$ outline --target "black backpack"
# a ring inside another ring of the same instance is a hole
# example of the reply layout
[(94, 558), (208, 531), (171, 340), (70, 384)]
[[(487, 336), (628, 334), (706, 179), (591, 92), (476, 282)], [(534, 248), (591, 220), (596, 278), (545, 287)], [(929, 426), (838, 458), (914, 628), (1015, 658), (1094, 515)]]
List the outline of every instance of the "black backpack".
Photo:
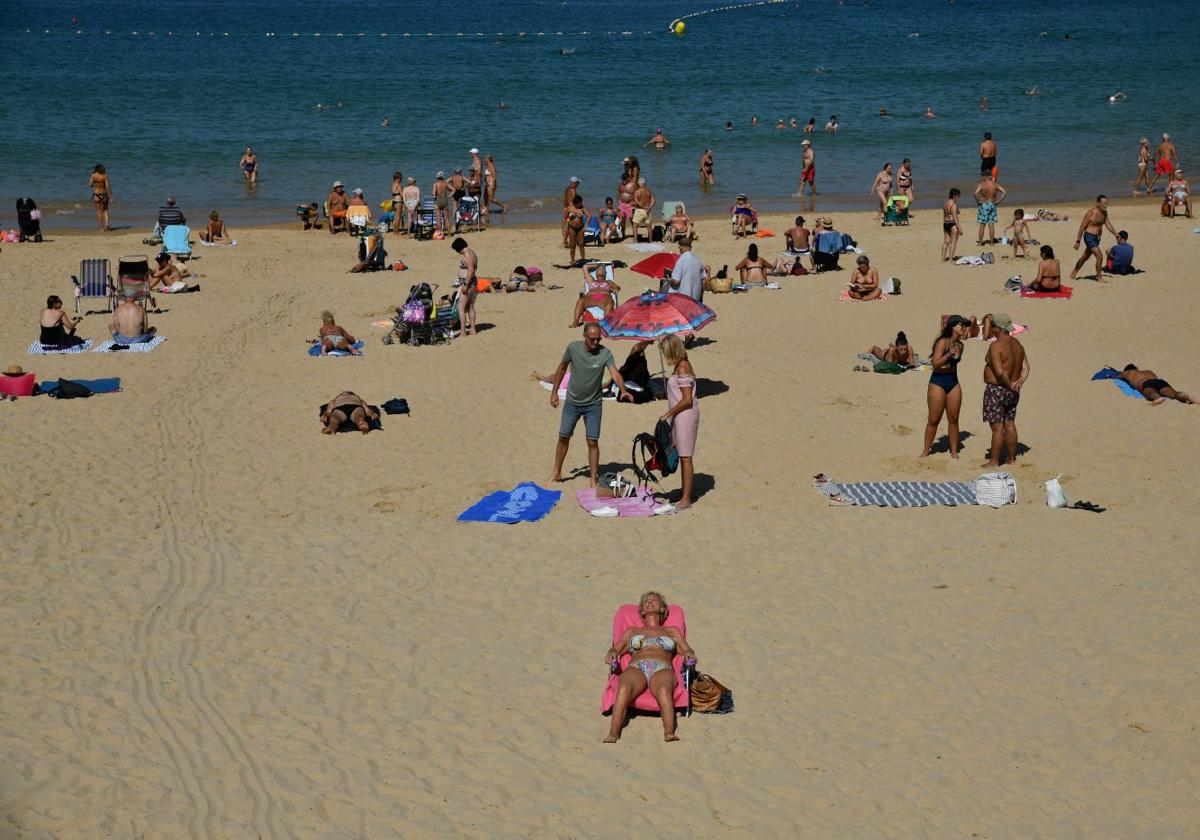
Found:
[[(671, 425), (665, 421), (660, 420), (656, 425), (654, 433), (640, 433), (634, 438), (631, 456), (634, 471), (645, 484), (652, 480), (659, 482), (653, 473), (657, 472), (664, 478), (673, 474), (678, 467), (679, 457), (673, 441)], [(641, 462), (639, 467), (639, 454)]]
[(60, 378), (58, 381), (57, 386), (48, 392), (50, 396), (62, 399), (87, 398), (93, 395), (93, 392), (86, 386), (80, 383)]

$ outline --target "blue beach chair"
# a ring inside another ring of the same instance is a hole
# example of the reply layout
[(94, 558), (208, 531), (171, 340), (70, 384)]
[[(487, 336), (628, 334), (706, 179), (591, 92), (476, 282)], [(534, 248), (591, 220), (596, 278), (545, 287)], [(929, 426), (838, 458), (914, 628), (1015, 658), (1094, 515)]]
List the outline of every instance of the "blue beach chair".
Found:
[(83, 259), (80, 264), (80, 273), (78, 277), (72, 276), (71, 280), (75, 288), (75, 310), (78, 317), (81, 313), (81, 300), (88, 298), (104, 298), (107, 311), (113, 310), (115, 291), (112, 279), (109, 273), (109, 264), (107, 259)]
[(175, 256), (182, 260), (190, 259), (192, 253), (189, 241), (190, 229), (184, 225), (172, 225), (165, 228), (163, 234), (163, 252)]

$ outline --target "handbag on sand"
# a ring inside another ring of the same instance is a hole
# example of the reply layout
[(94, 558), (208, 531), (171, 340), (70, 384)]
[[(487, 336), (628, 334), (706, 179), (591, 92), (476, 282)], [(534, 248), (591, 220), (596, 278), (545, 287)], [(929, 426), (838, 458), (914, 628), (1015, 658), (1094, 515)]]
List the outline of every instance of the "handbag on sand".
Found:
[(734, 711), (732, 692), (710, 675), (699, 673), (690, 682), (690, 699), (692, 711), (702, 713), (726, 714)]

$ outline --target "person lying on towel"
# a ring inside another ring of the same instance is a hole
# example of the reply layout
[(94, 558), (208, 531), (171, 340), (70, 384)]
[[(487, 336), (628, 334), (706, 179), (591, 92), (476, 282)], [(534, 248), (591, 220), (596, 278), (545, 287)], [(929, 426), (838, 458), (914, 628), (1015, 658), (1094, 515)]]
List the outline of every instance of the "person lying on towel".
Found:
[(199, 285), (188, 286), (182, 277), (182, 273), (169, 254), (162, 252), (155, 257), (156, 266), (150, 270), (151, 287), (156, 292), (167, 294), (199, 291)]
[(1195, 404), (1193, 399), (1186, 393), (1178, 391), (1163, 379), (1157, 377), (1152, 370), (1140, 369), (1134, 364), (1128, 364), (1123, 370), (1119, 377), (1133, 387), (1147, 399), (1151, 405), (1159, 405), (1169, 398), (1187, 404)]
[(336, 323), (333, 315), (329, 310), (321, 313), (322, 325), (319, 330), (318, 339), (321, 347), (320, 354), (325, 355), (334, 350), (342, 351), (354, 355), (361, 355), (361, 352), (353, 349), (357, 339)]
[(379, 414), (356, 394), (345, 390), (329, 401), (321, 415), (322, 434), (333, 434), (339, 431), (342, 425), (349, 421), (365, 436), (371, 429), (371, 424), (378, 420)]

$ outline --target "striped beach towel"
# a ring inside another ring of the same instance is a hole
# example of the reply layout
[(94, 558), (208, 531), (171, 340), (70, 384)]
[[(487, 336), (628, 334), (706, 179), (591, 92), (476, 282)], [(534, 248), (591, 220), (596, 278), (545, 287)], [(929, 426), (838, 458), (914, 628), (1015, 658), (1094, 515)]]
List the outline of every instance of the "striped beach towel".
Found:
[(912, 481), (870, 482), (839, 484), (822, 474), (814, 477), (813, 486), (835, 506), (845, 506), (922, 507), (934, 505), (956, 506), (961, 505), (977, 505), (976, 493), (971, 483), (961, 482), (922, 482)]
[[(129, 345), (123, 345), (128, 349), (121, 351), (114, 352), (136, 352), (143, 353), (150, 352), (164, 342), (166, 337), (161, 335), (158, 335), (148, 342), (137, 343)], [(110, 339), (102, 343), (94, 352), (106, 352), (110, 350), (116, 342)]]
[(86, 339), (84, 343), (71, 348), (61, 349), (51, 346), (46, 346), (35, 340), (27, 350), (27, 355), (33, 356), (38, 355), (73, 354), (81, 353), (85, 352), (91, 348), (93, 343), (92, 339)]

